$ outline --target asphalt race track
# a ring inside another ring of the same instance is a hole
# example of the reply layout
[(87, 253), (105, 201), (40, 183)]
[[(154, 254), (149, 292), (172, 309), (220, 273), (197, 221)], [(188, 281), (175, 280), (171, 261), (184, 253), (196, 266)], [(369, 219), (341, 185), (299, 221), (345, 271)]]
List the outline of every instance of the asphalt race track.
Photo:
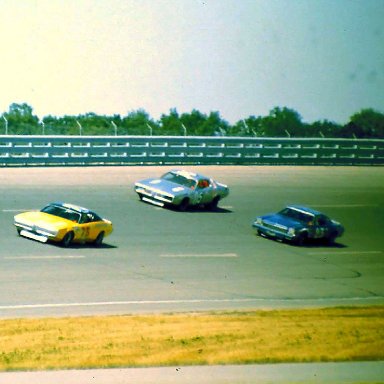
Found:
[[(131, 167), (27, 168), (0, 168), (0, 229), (0, 317), (49, 316), (131, 313), (165, 311), (181, 311), (370, 304), (384, 304), (384, 167), (190, 166), (184, 168), (199, 171), (229, 185), (231, 191), (230, 196), (221, 202), (217, 211), (194, 210), (186, 212), (164, 209), (141, 202), (133, 191), (133, 182), (142, 178), (159, 175), (174, 167), (166, 166)], [(53, 201), (64, 201), (88, 207), (114, 222), (114, 231), (101, 248), (79, 245), (67, 249), (56, 245), (40, 243), (17, 236), (12, 217), (20, 211), (38, 209)], [(251, 227), (253, 216), (279, 210), (288, 203), (300, 203), (322, 211), (345, 225), (347, 233), (334, 245), (314, 244), (298, 247), (257, 236)]]

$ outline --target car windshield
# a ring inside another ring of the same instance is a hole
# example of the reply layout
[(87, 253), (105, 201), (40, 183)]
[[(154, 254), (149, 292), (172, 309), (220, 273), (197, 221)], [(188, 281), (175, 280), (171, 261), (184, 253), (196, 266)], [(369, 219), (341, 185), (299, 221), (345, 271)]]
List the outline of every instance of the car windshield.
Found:
[(192, 179), (186, 177), (180, 174), (172, 172), (168, 172), (161, 177), (162, 179), (181, 185), (190, 188), (192, 188), (196, 186), (196, 181)]
[(46, 213), (66, 219), (74, 222), (79, 223), (81, 218), (81, 214), (80, 213), (68, 208), (58, 205), (51, 204), (43, 208), (41, 211), (42, 212)]
[(307, 224), (313, 221), (314, 218), (313, 215), (305, 212), (290, 208), (286, 207), (288, 208), (285, 208), (281, 211), (278, 213), (281, 215)]

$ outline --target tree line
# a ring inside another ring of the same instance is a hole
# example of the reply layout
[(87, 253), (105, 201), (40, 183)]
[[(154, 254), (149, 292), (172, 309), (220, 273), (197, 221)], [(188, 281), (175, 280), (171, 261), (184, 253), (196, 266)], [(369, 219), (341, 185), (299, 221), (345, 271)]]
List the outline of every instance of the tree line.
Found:
[(123, 116), (117, 114), (110, 116), (96, 114), (92, 112), (75, 116), (66, 115), (61, 117), (57, 117), (49, 115), (39, 119), (33, 112), (33, 108), (26, 103), (13, 103), (2, 116), (3, 133), (0, 126), (0, 134), (17, 135), (119, 135), (200, 136), (239, 136), (262, 137), (313, 137), (336, 138), (384, 138), (384, 114), (373, 109), (363, 109), (351, 116), (347, 124), (338, 124), (332, 121), (324, 120), (307, 123), (303, 122), (299, 113), (292, 109), (285, 107), (274, 107), (267, 116), (250, 116), (239, 121), (232, 125), (222, 118), (219, 112), (202, 113), (195, 109), (188, 113), (179, 113), (175, 108), (170, 110), (168, 114), (162, 114), (159, 120), (155, 120), (143, 109), (132, 111)]

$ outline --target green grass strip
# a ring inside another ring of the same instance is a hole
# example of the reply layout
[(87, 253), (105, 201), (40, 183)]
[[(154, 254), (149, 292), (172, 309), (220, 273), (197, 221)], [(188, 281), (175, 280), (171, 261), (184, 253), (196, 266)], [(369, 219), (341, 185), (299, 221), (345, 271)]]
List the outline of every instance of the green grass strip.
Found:
[(0, 319), (0, 371), (19, 370), (65, 369), (120, 367), (136, 367), (182, 365), (232, 364), (294, 362), (384, 360), (384, 306), (357, 307), (290, 310), (265, 310), (222, 312), (210, 312), (139, 315), (50, 318)]

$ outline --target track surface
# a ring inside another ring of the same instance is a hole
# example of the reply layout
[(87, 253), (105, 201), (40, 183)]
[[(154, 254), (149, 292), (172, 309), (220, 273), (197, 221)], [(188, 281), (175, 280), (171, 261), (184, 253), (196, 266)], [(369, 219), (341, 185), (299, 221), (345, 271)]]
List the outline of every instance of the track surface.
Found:
[[(164, 209), (140, 202), (133, 190), (133, 183), (139, 179), (162, 174), (173, 167), (108, 167), (0, 169), (0, 227), (2, 232), (0, 248), (0, 317), (49, 316), (219, 309), (233, 309), (368, 304), (384, 304), (384, 248), (383, 244), (384, 212), (384, 167), (326, 167), (192, 166), (187, 169), (201, 172), (229, 185), (231, 193), (214, 213), (198, 210), (182, 212)], [(85, 206), (112, 220), (114, 225), (114, 232), (101, 248), (80, 245), (65, 249), (55, 245), (43, 244), (17, 236), (13, 224), (13, 215), (23, 210), (38, 209), (51, 201), (64, 201)], [(320, 210), (345, 224), (346, 233), (334, 246), (312, 245), (297, 247), (256, 236), (250, 225), (254, 216), (278, 210), (288, 203), (300, 203)]]

